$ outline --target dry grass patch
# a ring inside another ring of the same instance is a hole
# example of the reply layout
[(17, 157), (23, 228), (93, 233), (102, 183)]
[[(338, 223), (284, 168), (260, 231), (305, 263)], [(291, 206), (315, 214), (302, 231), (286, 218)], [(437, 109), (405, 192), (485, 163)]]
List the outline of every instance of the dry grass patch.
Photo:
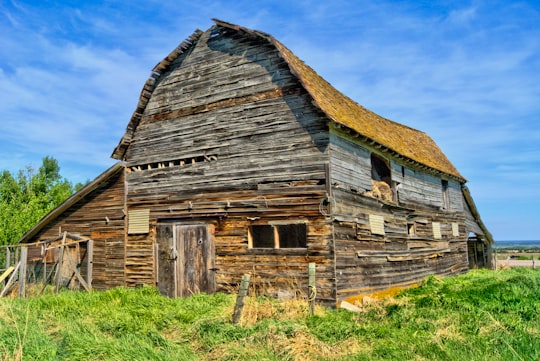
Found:
[[(247, 326), (252, 325), (263, 320), (269, 319), (280, 320), (296, 320), (311, 316), (310, 315), (308, 300), (299, 298), (295, 299), (288, 299), (280, 300), (250, 296), (245, 299), (244, 307), (241, 320), (240, 325)], [(324, 314), (325, 308), (321, 306), (315, 306), (315, 314)]]

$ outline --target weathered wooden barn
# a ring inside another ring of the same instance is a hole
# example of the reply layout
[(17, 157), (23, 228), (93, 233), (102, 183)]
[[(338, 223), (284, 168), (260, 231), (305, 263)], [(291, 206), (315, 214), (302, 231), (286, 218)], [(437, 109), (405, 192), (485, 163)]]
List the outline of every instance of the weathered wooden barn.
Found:
[(165, 294), (173, 296), (229, 290), (248, 272), (258, 292), (285, 297), (306, 288), (308, 263), (317, 264), (317, 300), (334, 306), (349, 296), (417, 283), (427, 275), (455, 275), (477, 266), (489, 265), (491, 236), (483, 224), (465, 184), (466, 180), (427, 134), (379, 116), (339, 92), (271, 35), (214, 19), (215, 25), (204, 32), (197, 30), (153, 69), (128, 126), (112, 157), (120, 161), (47, 216), (21, 239), (21, 243), (53, 238), (65, 231), (93, 239), (92, 286), (98, 290), (116, 286), (156, 285)]

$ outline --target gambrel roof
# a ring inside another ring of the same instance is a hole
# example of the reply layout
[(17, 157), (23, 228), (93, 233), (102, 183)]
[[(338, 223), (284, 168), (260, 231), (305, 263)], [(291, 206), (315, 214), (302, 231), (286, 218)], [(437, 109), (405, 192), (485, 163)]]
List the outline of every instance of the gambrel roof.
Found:
[[(363, 107), (336, 89), (296, 56), (280, 42), (268, 34), (215, 19), (216, 26), (244, 33), (249, 36), (258, 37), (267, 41), (275, 47), (286, 62), (290, 69), (313, 99), (313, 104), (319, 108), (326, 116), (338, 126), (352, 132), (363, 140), (401, 159), (406, 163), (413, 163), (439, 173), (451, 176), (464, 183), (465, 179), (448, 159), (434, 141), (425, 133), (382, 117)], [(183, 42), (154, 68), (142, 91), (137, 107), (127, 127), (125, 134), (112, 154), (113, 158), (123, 160), (130, 143), (157, 81), (161, 75), (166, 72), (169, 66), (176, 58), (196, 44), (203, 32), (197, 29), (187, 40)]]

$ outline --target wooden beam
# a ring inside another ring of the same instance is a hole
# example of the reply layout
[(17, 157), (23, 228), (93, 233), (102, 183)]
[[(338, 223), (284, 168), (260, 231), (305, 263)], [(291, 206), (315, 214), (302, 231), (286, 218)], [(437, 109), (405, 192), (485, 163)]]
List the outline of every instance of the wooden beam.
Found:
[(1, 293), (0, 292), (0, 297), (2, 297), (6, 295), (13, 285), (14, 281), (17, 276), (18, 272), (17, 272), (20, 266), (21, 262), (19, 261), (15, 267), (7, 283), (4, 287)]
[(87, 243), (87, 279), (86, 281), (90, 289), (92, 287), (93, 275), (93, 253), (94, 241), (90, 238)]
[(9, 267), (8, 267), (0, 277), (0, 283), (2, 282), (14, 271), (15, 267), (11, 266)]
[(61, 276), (62, 262), (63, 264), (64, 248), (65, 243), (66, 239), (67, 233), (65, 230), (62, 240), (60, 248), (59, 257), (57, 262), (58, 264), (56, 271), (55, 284), (55, 293), (58, 293), (60, 286)]

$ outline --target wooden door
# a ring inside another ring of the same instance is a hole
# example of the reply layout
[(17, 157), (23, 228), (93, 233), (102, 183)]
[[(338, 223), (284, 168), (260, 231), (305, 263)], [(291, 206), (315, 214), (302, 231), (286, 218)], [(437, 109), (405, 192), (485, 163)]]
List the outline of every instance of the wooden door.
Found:
[(203, 292), (208, 293), (215, 293), (214, 255), (213, 225), (197, 224), (188, 225), (184, 224), (159, 224), (157, 230), (158, 258), (158, 287), (161, 293), (173, 297), (181, 297)]

